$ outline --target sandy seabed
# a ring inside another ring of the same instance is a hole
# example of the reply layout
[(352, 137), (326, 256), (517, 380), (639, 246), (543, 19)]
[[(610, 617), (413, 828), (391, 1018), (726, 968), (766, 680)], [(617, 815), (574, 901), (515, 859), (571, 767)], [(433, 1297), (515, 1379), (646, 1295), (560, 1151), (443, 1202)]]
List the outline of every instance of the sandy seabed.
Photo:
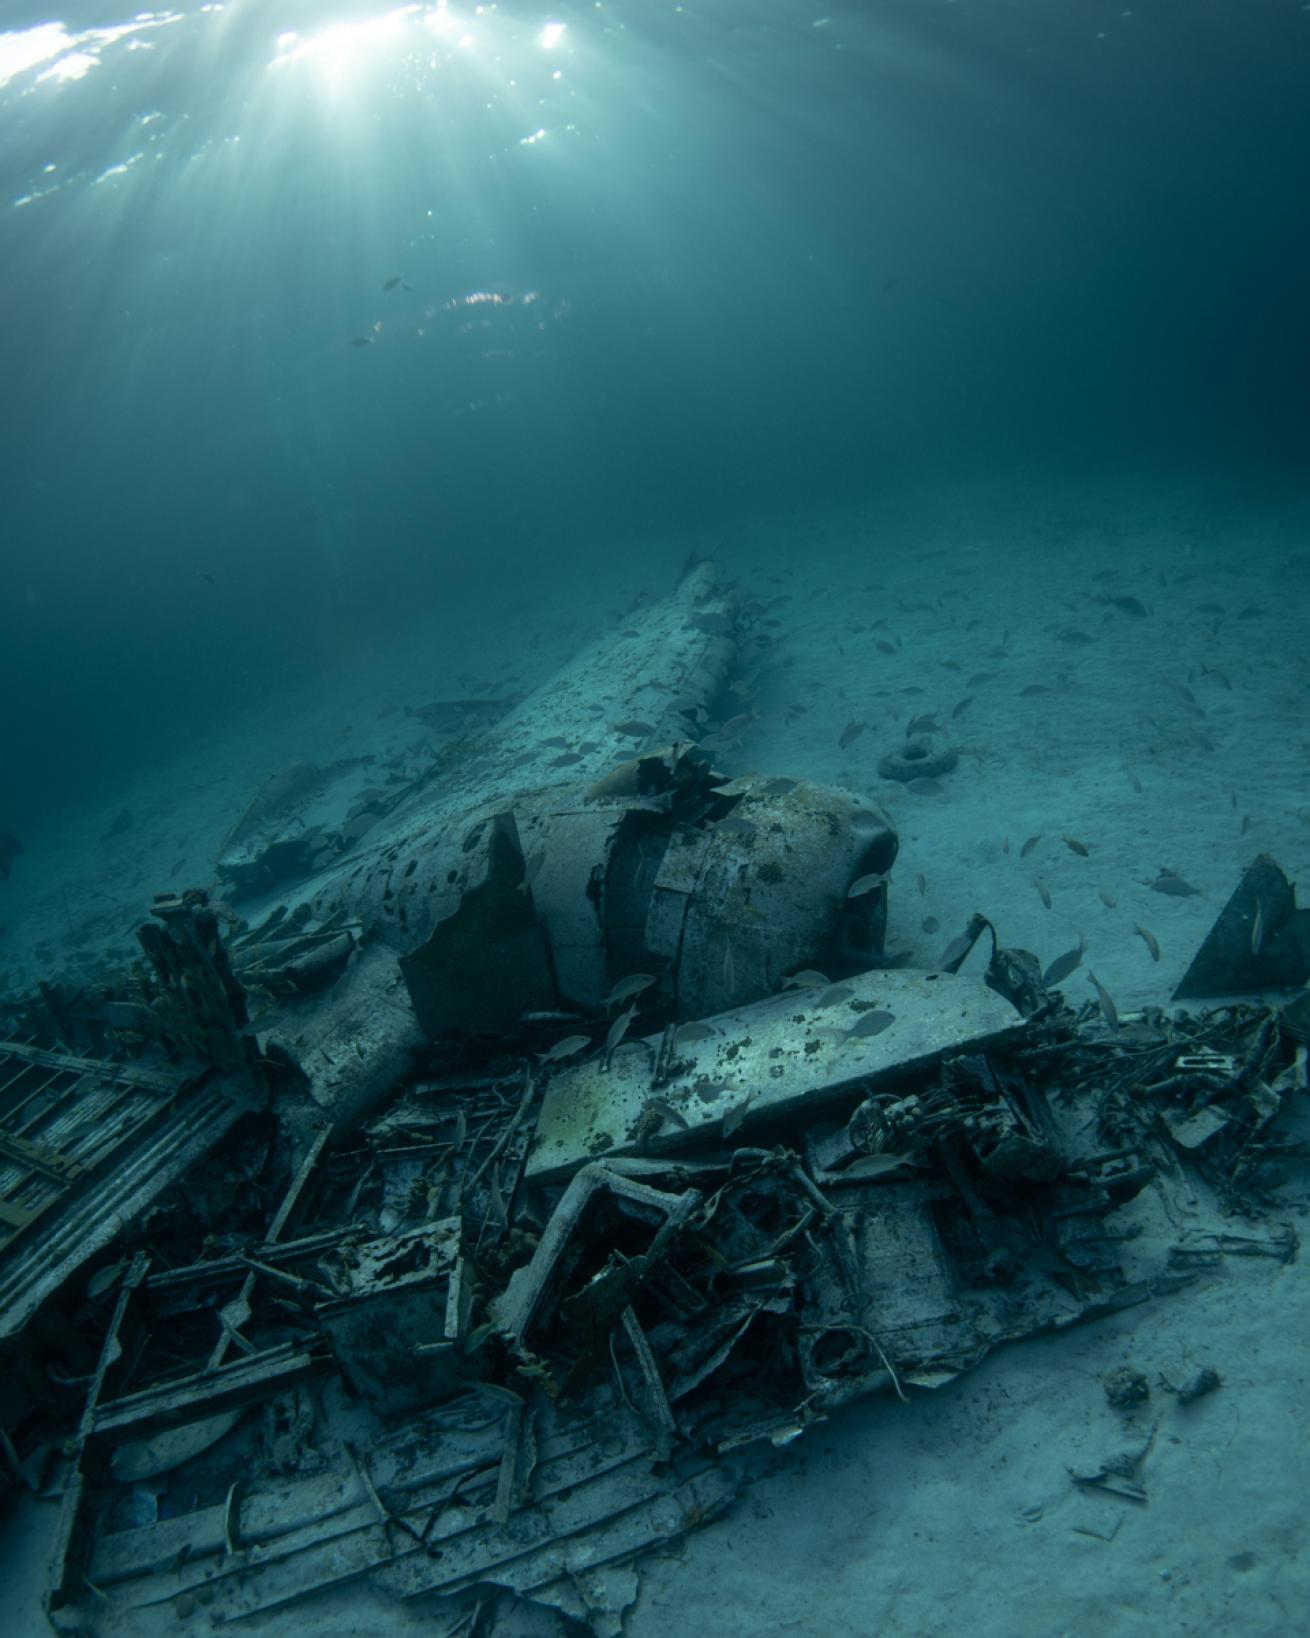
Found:
[[(1123, 1011), (1165, 1004), (1247, 863), (1267, 851), (1294, 881), (1310, 871), (1310, 499), (1123, 476), (1072, 489), (1008, 480), (913, 495), (867, 509), (748, 521), (706, 536), (615, 552), (611, 575), (535, 597), (482, 630), (449, 614), (255, 714), (30, 835), (0, 896), (0, 978), (7, 990), (126, 943), (153, 893), (209, 880), (221, 841), (262, 777), (292, 760), (406, 752), (423, 732), (404, 706), (459, 696), (465, 671), (526, 691), (576, 651), (639, 591), (664, 592), (690, 548), (716, 557), (766, 603), (779, 645), (759, 674), (753, 719), (721, 759), (725, 768), (809, 777), (876, 796), (900, 831), (888, 944), (929, 967), (976, 909), (1045, 964), (1085, 939), (1085, 962), (1064, 985), (1071, 1002), (1091, 1000), (1090, 968)], [(643, 1563), (641, 1594), (625, 1625), (630, 1638), (753, 1633), (946, 1635), (1291, 1634), (1310, 1627), (1310, 1570), (1303, 1478), (1310, 1465), (1306, 1363), (1310, 1308), (1304, 1262), (1232, 1259), (1184, 1292), (1061, 1335), (1006, 1347), (959, 1381), (905, 1404), (882, 1398), (850, 1407), (768, 1462), (728, 1517)], [(0, 1599), (9, 1633), (43, 1633), (39, 1586), (54, 1506), (25, 1499), (0, 1524)], [(375, 1634), (442, 1629), (361, 1591), (281, 1616), (260, 1631)], [(918, 794), (878, 778), (877, 763), (916, 716), (935, 714), (960, 760), (938, 790)], [(1084, 1492), (1068, 1476), (1154, 1433), (1141, 1504)], [(1128, 1421), (1106, 1404), (1101, 1375), (1130, 1363), (1154, 1384), (1151, 1400)], [(1218, 1370), (1222, 1388), (1186, 1406), (1163, 1388), (1199, 1364)], [(1163, 865), (1201, 891), (1168, 897), (1148, 887)], [(1276, 1217), (1298, 1227), (1307, 1195), (1303, 1185)], [(124, 809), (131, 824), (104, 841)]]

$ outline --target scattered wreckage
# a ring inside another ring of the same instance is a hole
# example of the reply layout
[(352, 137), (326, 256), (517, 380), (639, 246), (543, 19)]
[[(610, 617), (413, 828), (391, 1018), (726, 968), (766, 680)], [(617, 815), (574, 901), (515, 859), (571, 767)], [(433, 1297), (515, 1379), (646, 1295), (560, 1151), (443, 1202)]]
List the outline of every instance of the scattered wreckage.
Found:
[[(325, 778), (303, 772), (257, 798), (231, 837), (218, 871), (247, 918), (201, 889), (157, 899), (132, 971), (12, 1006), (13, 1038), (0, 1043), (0, 1342), (11, 1387), (1, 1431), (9, 1478), (61, 1498), (47, 1609), (59, 1630), (144, 1634), (195, 1621), (248, 1621), (359, 1580), (403, 1600), (449, 1600), (456, 1631), (486, 1631), (518, 1600), (599, 1633), (619, 1632), (642, 1552), (715, 1518), (734, 1501), (751, 1446), (784, 1445), (853, 1397), (943, 1384), (1003, 1342), (1096, 1317), (1178, 1287), (1227, 1254), (1295, 1255), (1292, 1233), (1188, 1235), (1153, 1265), (1124, 1226), (1140, 1197), (1183, 1165), (1229, 1209), (1254, 1214), (1304, 1147), (1283, 1117), (1307, 1079), (1307, 1003), (1118, 1018), (1069, 1008), (1026, 953), (992, 945), (984, 974), (958, 970), (991, 924), (976, 916), (936, 972), (888, 967), (882, 945), (896, 836), (878, 810), (857, 796), (782, 778), (722, 779), (706, 752), (751, 644), (750, 613), (702, 567), (523, 705), (452, 740), (437, 769), (368, 813), (326, 806)], [(1216, 926), (1197, 984), (1295, 972), (1305, 917), (1271, 859), (1258, 861)]]

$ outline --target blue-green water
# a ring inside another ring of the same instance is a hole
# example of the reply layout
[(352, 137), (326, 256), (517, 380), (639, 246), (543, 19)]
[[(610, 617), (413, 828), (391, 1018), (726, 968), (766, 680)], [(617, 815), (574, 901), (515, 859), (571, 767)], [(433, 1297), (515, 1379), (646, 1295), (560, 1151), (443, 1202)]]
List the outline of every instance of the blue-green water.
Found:
[(722, 522), (873, 500), (983, 473), (1054, 486), (1110, 470), (1231, 480), (1267, 494), (1303, 481), (1310, 420), (1309, 10), (1294, 0), (753, 0), (368, 7), (252, 0), (136, 15), (101, 0), (61, 7), (0, 7), (0, 277), (4, 294), (0, 649), (5, 820), (21, 827), (105, 779), (441, 600), (493, 622), (502, 586), (592, 581), (619, 552), (677, 555), (678, 539)]

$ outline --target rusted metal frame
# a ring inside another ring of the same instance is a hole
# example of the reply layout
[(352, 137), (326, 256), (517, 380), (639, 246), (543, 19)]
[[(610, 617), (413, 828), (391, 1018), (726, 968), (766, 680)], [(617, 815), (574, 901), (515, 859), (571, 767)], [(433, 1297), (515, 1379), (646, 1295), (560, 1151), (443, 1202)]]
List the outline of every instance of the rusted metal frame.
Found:
[[(147, 1282), (152, 1293), (165, 1293), (178, 1288), (189, 1289), (198, 1284), (217, 1282), (240, 1275), (245, 1265), (244, 1254), (234, 1253), (230, 1256), (152, 1273)], [(294, 1240), (271, 1245), (265, 1242), (251, 1248), (250, 1258), (272, 1263), (283, 1260), (290, 1262), (299, 1257), (311, 1256), (330, 1248), (357, 1229), (357, 1225), (347, 1224)]]
[[(20, 1094), (17, 1099), (0, 1117), (7, 1129), (13, 1129), (29, 1105), (48, 1091), (71, 1072), (57, 1069), (49, 1070), (42, 1078), (38, 1067), (20, 1059), (22, 1069), (0, 1091), (0, 1096), (17, 1087)], [(25, 1077), (39, 1077), (25, 1086), (20, 1085)], [(74, 1088), (80, 1081), (81, 1077), (74, 1075), (72, 1081)]]
[[(265, 1242), (265, 1248), (275, 1243), (300, 1198), (306, 1184), (330, 1136), (332, 1128), (327, 1125), (317, 1134), (270, 1223)], [(231, 1342), (239, 1340), (239, 1326), (249, 1317), (251, 1297), (257, 1277), (256, 1270), (252, 1269), (247, 1272), (238, 1296), (221, 1310), (219, 1317), (222, 1329), (209, 1358), (208, 1369), (213, 1370), (221, 1367)]]
[(95, 1373), (91, 1380), (75, 1440), (75, 1457), (70, 1479), (65, 1487), (45, 1600), (47, 1611), (53, 1612), (75, 1601), (82, 1591), (91, 1542), (87, 1505), (97, 1463), (88, 1451), (97, 1413), (107, 1386), (122, 1367), (126, 1356), (122, 1335), (127, 1314), (148, 1270), (149, 1260), (145, 1252), (137, 1252), (122, 1282), (112, 1317), (104, 1339)]
[(70, 1115), (79, 1113), (79, 1106), (91, 1096), (101, 1095), (93, 1117), (97, 1125), (107, 1122), (128, 1103), (143, 1096), (148, 1100), (141, 1109), (112, 1140), (114, 1144), (122, 1141), (169, 1106), (176, 1094), (176, 1083), (166, 1093), (130, 1085), (111, 1079), (96, 1079), (88, 1094), (86, 1084), (93, 1077), (83, 1076), (61, 1091), (58, 1105), (44, 1111), (26, 1127), (21, 1135), (26, 1135), (35, 1127), (52, 1128)]
[(653, 1352), (633, 1308), (629, 1305), (622, 1313), (623, 1327), (637, 1360), (645, 1385), (659, 1442), (660, 1455), (667, 1455), (671, 1439), (677, 1432), (676, 1424)]
[(145, 1437), (157, 1429), (194, 1421), (279, 1393), (332, 1367), (331, 1356), (325, 1347), (298, 1348), (289, 1342), (248, 1355), (216, 1368), (206, 1368), (103, 1404), (94, 1411), (90, 1432), (99, 1441), (114, 1442)]
[(0, 1041), (0, 1051), (25, 1059), (30, 1063), (78, 1074), (99, 1076), (113, 1082), (124, 1082), (140, 1090), (166, 1092), (172, 1089), (173, 1077), (162, 1072), (134, 1069), (101, 1060), (84, 1058), (65, 1053), (60, 1053), (10, 1040)]
[[(12, 1066), (13, 1072), (5, 1079), (0, 1081), (0, 1099), (20, 1083), (24, 1077), (33, 1073), (34, 1067), (29, 1060), (9, 1054), (9, 1043), (0, 1042), (0, 1065), (7, 1068)], [(2, 1065), (6, 1055), (10, 1056), (12, 1065)], [(6, 1110), (5, 1115), (10, 1112)]]
[(72, 1183), (88, 1169), (84, 1163), (36, 1142), (0, 1130), (0, 1156), (62, 1186)]

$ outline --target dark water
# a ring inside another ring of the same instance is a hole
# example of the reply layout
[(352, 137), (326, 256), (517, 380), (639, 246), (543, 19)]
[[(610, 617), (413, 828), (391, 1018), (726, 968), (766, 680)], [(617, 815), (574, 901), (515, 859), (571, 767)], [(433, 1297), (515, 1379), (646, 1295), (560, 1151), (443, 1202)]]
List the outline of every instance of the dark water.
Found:
[(247, 1), (138, 16), (100, 1), (0, 8), (0, 276), (3, 280), (2, 818), (20, 827), (283, 683), (332, 665), (340, 646), (375, 641), (439, 598), (493, 621), (501, 586), (594, 577), (619, 551), (676, 554), (679, 536), (744, 517), (843, 504), (987, 472), (1075, 486), (1113, 469), (1229, 478), (1270, 491), (1302, 481), (1310, 422), (1309, 9), (1283, 0), (814, 0), (609, 0), (603, 5), (414, 6), (371, 18), (365, 7)]

